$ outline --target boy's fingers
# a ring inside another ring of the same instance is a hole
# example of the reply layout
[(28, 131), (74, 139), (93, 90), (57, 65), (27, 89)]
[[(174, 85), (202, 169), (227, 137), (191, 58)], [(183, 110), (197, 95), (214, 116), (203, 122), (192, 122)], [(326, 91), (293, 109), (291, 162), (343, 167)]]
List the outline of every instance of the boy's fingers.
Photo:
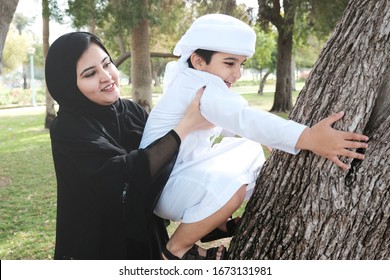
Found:
[(348, 141), (346, 141), (344, 147), (345, 148), (357, 149), (361, 148), (365, 149), (368, 148), (368, 144), (364, 142)]
[(343, 134), (344, 139), (348, 140), (363, 141), (367, 141), (370, 139), (367, 136), (360, 134), (349, 132), (344, 132), (344, 136)]
[(344, 156), (349, 158), (353, 158), (357, 159), (362, 160), (366, 157), (363, 154), (356, 152), (345, 149), (341, 154), (340, 152), (340, 156)]
[(350, 168), (349, 165), (348, 165), (344, 163), (336, 156), (328, 158), (330, 160), (334, 163), (339, 167), (346, 171), (347, 170)]
[(328, 125), (332, 126), (331, 125), (334, 123), (339, 120), (344, 116), (344, 112), (342, 111), (337, 113), (336, 113), (329, 116), (322, 121), (325, 121)]

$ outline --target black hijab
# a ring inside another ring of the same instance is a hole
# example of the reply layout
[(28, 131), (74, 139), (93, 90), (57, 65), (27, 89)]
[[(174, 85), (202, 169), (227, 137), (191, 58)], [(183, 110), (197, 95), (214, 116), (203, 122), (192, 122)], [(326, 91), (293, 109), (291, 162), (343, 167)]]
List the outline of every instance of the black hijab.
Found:
[(83, 53), (89, 46), (91, 43), (95, 43), (107, 53), (112, 61), (108, 51), (101, 42), (99, 38), (92, 34), (87, 32), (73, 32), (61, 36), (51, 45), (46, 59), (45, 72), (47, 86), (50, 93), (53, 98), (60, 106), (69, 107), (73, 109), (85, 110), (91, 107), (96, 107), (96, 104), (84, 96), (77, 87), (77, 77), (76, 70), (77, 62)]

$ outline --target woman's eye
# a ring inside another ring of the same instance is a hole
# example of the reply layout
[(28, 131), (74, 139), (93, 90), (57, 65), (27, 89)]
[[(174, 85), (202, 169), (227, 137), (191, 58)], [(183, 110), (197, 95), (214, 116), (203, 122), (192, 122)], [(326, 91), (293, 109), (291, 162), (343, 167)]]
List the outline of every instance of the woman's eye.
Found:
[(233, 66), (235, 64), (232, 62), (225, 62), (226, 65)]
[(96, 72), (94, 71), (91, 72), (85, 74), (86, 79), (87, 78), (94, 76)]
[(111, 65), (111, 61), (107, 61), (109, 62), (106, 62), (103, 64), (103, 68), (107, 68)]

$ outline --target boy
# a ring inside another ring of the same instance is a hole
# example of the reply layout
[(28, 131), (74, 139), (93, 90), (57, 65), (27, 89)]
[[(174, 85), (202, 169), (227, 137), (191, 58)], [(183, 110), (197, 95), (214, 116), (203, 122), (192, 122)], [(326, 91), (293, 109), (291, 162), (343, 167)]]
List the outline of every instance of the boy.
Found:
[[(317, 131), (316, 137), (312, 137), (311, 130), (304, 125), (280, 118), (267, 112), (250, 108), (246, 100), (229, 89), (241, 76), (241, 68), (247, 58), (251, 57), (255, 50), (256, 35), (250, 26), (235, 18), (220, 14), (210, 14), (197, 19), (180, 40), (174, 50), (174, 55), (180, 55), (178, 62), (170, 63), (167, 67), (165, 89), (164, 95), (153, 109), (147, 122), (141, 143), (141, 148), (146, 146), (169, 131), (181, 118), (199, 88), (205, 87), (201, 102), (201, 111), (204, 117), (216, 126), (213, 130), (194, 132), (186, 138), (181, 145), (179, 154), (174, 168), (155, 209), (156, 214), (164, 218), (181, 222), (169, 241), (163, 253), (164, 257), (170, 259), (200, 259), (209, 258), (218, 259), (223, 258), (224, 248), (213, 248), (206, 251), (193, 244), (212, 231), (230, 236), (233, 232), (236, 220), (226, 223), (227, 219), (240, 207), (247, 193), (248, 185), (253, 185), (265, 159), (259, 143), (294, 154), (298, 153), (300, 149), (307, 149), (331, 159), (339, 164), (338, 160), (327, 155), (335, 148), (327, 144), (326, 153), (320, 150), (312, 142), (323, 138), (325, 132), (329, 138), (334, 136), (323, 124)], [(214, 145), (214, 140), (224, 129), (243, 138), (226, 137), (218, 144)], [(353, 153), (352, 157), (363, 158), (360, 154)], [(363, 140), (362, 136), (355, 135), (355, 140)], [(333, 122), (342, 116), (332, 117)]]

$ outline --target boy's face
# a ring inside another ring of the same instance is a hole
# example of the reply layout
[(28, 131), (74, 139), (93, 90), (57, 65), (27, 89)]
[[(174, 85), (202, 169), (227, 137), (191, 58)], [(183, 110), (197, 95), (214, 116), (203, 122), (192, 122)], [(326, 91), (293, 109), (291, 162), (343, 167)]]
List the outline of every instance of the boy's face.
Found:
[(204, 62), (193, 66), (198, 70), (204, 71), (217, 76), (221, 78), (229, 88), (241, 77), (242, 67), (247, 58), (246, 56), (232, 54), (220, 52), (216, 52), (212, 57), (209, 65)]

